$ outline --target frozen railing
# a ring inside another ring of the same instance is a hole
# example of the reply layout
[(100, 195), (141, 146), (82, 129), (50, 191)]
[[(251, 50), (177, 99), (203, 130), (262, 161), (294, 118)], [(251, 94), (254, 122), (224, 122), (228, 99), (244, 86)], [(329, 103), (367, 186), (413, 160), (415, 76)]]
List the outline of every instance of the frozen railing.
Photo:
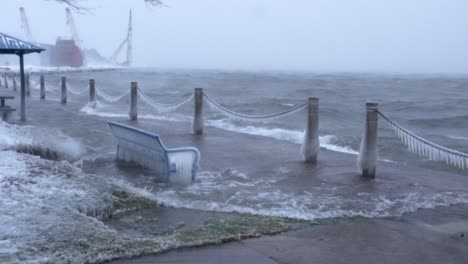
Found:
[[(41, 91), (41, 99), (45, 99), (46, 92), (52, 93), (56, 91), (61, 91), (62, 104), (67, 102), (67, 92), (76, 95), (81, 95), (89, 89), (89, 101), (92, 107), (99, 99), (108, 103), (116, 103), (129, 96), (130, 105), (129, 118), (133, 120), (138, 120), (138, 101), (141, 101), (160, 113), (174, 111), (183, 106), (193, 102), (194, 107), (193, 126), (193, 134), (202, 135), (204, 128), (204, 104), (207, 103), (210, 109), (231, 118), (252, 122), (263, 122), (295, 114), (307, 108), (307, 123), (301, 148), (301, 152), (305, 160), (312, 163), (317, 162), (317, 156), (320, 146), (318, 133), (319, 129), (319, 98), (310, 97), (307, 102), (277, 113), (261, 115), (249, 115), (237, 112), (225, 106), (204, 92), (202, 88), (195, 88), (194, 93), (177, 102), (168, 104), (160, 103), (155, 100), (143, 90), (139, 88), (137, 82), (132, 82), (130, 89), (118, 95), (112, 95), (95, 86), (94, 80), (90, 80), (89, 85), (81, 90), (73, 89), (67, 82), (66, 78), (62, 77), (59, 87), (45, 87), (44, 76), (41, 77), (39, 86)], [(367, 103), (365, 128), (363, 132), (357, 164), (363, 176), (375, 177), (378, 154), (377, 136), (378, 132), (378, 117), (381, 116), (391, 127), (395, 132), (397, 136), (408, 148), (412, 152), (432, 160), (443, 161), (450, 165), (463, 169), (468, 167), (468, 154), (441, 146), (419, 136), (398, 124), (379, 111), (377, 103)], [(8, 77), (2, 76), (2, 85), (7, 86), (8, 80), (13, 81), (13, 90), (17, 89), (14, 75)], [(31, 85), (28, 74), (26, 76), (26, 87), (29, 92), (31, 87), (36, 88), (36, 84)]]
[[(181, 107), (192, 102), (194, 103), (193, 133), (199, 135), (203, 134), (204, 121), (203, 112), (203, 102), (207, 102), (211, 109), (231, 118), (239, 119), (249, 121), (257, 121), (264, 122), (279, 118), (283, 118), (297, 113), (307, 108), (308, 109), (306, 129), (305, 128), (303, 142), (301, 146), (301, 153), (306, 161), (312, 163), (316, 163), (318, 152), (320, 148), (318, 129), (319, 125), (318, 108), (319, 101), (318, 98), (309, 97), (308, 102), (303, 103), (284, 111), (276, 113), (263, 115), (248, 115), (236, 112), (224, 106), (208, 95), (204, 93), (202, 88), (196, 88), (194, 92), (187, 97), (177, 102), (169, 104), (160, 103), (156, 101), (144, 91), (138, 88), (138, 84), (132, 81), (130, 89), (118, 95), (111, 95), (95, 85), (94, 79), (89, 80), (89, 84), (84, 88), (80, 90), (74, 89), (67, 81), (66, 77), (62, 77), (58, 87), (46, 87), (44, 83), (44, 75), (40, 75), (40, 81), (41, 99), (45, 99), (47, 92), (51, 93), (60, 92), (61, 101), (62, 105), (67, 103), (68, 94), (80, 96), (89, 90), (89, 107), (96, 107), (96, 103), (100, 100), (109, 103), (116, 103), (129, 96), (130, 105), (129, 116), (130, 120), (138, 120), (138, 101), (141, 101), (159, 113), (175, 111)], [(27, 82), (29, 84), (29, 77)]]
[(378, 110), (378, 103), (366, 103), (366, 120), (361, 142), (360, 152), (358, 156), (358, 167), (362, 172), (362, 176), (374, 178), (376, 173), (376, 165), (378, 157), (378, 146), (377, 142), (378, 122), (378, 116), (381, 116), (390, 126), (397, 136), (408, 149), (411, 152), (434, 161), (442, 161), (449, 165), (462, 169), (468, 168), (468, 154), (455, 150), (441, 146), (419, 136), (400, 125), (396, 122), (392, 120), (383, 113)]
[(174, 111), (188, 103), (193, 101), (193, 93), (191, 94), (186, 98), (178, 102), (171, 104), (165, 104), (159, 103), (155, 101), (149, 96), (140, 89), (138, 89), (138, 93), (139, 97), (137, 97), (146, 103), (146, 104), (150, 106), (155, 110), (160, 113), (169, 112)]
[(468, 154), (455, 150), (441, 146), (419, 136), (413, 133), (392, 120), (385, 115), (381, 112), (377, 110), (377, 112), (390, 126), (397, 136), (407, 147), (409, 151), (418, 155), (429, 159), (435, 161), (442, 161), (448, 164), (459, 168), (464, 169), (468, 167)]
[(212, 109), (218, 111), (223, 114), (229, 117), (242, 120), (251, 121), (267, 121), (275, 119), (284, 117), (298, 112), (304, 109), (309, 103), (304, 103), (300, 105), (284, 111), (278, 113), (263, 115), (254, 116), (252, 115), (247, 115), (235, 112), (223, 106), (217, 102), (209, 96), (207, 94), (203, 93), (204, 98), (206, 99)]

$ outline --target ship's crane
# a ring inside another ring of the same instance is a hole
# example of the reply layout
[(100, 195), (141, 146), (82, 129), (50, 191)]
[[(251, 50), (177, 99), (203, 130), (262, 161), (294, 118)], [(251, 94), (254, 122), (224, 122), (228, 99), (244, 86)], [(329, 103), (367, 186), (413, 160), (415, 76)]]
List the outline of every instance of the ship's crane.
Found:
[(34, 42), (29, 25), (28, 19), (24, 8), (22, 6), (20, 9), (21, 22), (21, 26), (23, 29), (25, 33), (25, 38), (26, 36), (27, 41), (32, 42)]
[(66, 15), (67, 21), (66, 19), (67, 24), (69, 27), (72, 34), (72, 38), (75, 42), (76, 45), (80, 48), (82, 48), (82, 44), (78, 34), (73, 16), (70, 9), (68, 8), (66, 8)]
[[(121, 43), (113, 54), (110, 58), (111, 63), (121, 64), (126, 66), (130, 66), (132, 63), (133, 58), (132, 53), (132, 40), (133, 36), (132, 15), (132, 10), (130, 10), (129, 18), (129, 22), (127, 36)], [(126, 44), (127, 46), (127, 56), (126, 60), (122, 63), (117, 63), (117, 59), (120, 54), (125, 46)]]

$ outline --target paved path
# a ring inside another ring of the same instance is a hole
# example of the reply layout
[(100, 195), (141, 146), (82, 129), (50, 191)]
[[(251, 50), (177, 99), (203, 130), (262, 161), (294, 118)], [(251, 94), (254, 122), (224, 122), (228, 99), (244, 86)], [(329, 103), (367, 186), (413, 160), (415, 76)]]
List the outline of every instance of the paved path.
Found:
[(468, 211), (468, 205), (441, 208), (421, 210), (415, 213), (409, 213), (400, 218), (384, 219), (369, 219), (341, 220), (333, 223), (314, 226), (304, 230), (295, 231), (273, 236), (268, 236), (256, 239), (252, 239), (215, 246), (174, 250), (164, 254), (146, 256), (134, 259), (113, 261), (112, 264), (147, 264), (192, 263), (196, 264), (225, 263), (253, 264), (260, 263), (288, 263), (307, 264), (311, 263), (334, 264), (359, 263), (424, 264), (456, 263), (463, 264), (468, 263)]

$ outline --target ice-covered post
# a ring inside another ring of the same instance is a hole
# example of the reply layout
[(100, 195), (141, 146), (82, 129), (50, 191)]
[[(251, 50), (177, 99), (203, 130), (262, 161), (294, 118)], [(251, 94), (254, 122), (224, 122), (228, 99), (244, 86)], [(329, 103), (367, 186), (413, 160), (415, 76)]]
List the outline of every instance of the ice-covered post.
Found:
[(40, 78), (40, 99), (43, 100), (44, 100), (46, 95), (45, 90), (45, 80), (44, 75), (41, 75)]
[(30, 96), (31, 94), (31, 89), (30, 78), (30, 74), (28, 73), (27, 72), (25, 76), (26, 82), (25, 80), (26, 90), (26, 96)]
[(89, 82), (89, 102), (92, 107), (95, 107), (96, 105), (96, 96), (95, 85), (95, 81), (94, 79), (90, 79)]
[(302, 147), (302, 153), (305, 160), (308, 163), (317, 164), (317, 158), (320, 147), (319, 136), (319, 98), (313, 97), (308, 97), (308, 110), (307, 125), (304, 136), (304, 141)]
[(203, 115), (203, 88), (195, 88), (194, 95), (194, 111), (193, 130), (194, 134), (198, 135), (202, 135), (203, 133), (204, 122)]
[(16, 93), (17, 89), (17, 85), (16, 78), (14, 77), (16, 77), (14, 73), (13, 78), (13, 91), (15, 91)]
[(138, 86), (137, 82), (132, 82), (131, 85), (131, 102), (129, 114), (130, 120), (137, 120), (138, 118), (138, 104), (137, 106), (138, 100), (137, 101), (138, 95)]
[(67, 88), (66, 77), (61, 77), (61, 102), (62, 104), (66, 104), (67, 102)]
[(376, 165), (378, 154), (377, 138), (378, 132), (378, 103), (372, 102), (367, 102), (366, 105), (366, 118), (364, 132), (362, 138), (358, 163), (359, 166), (362, 171), (362, 176), (370, 178), (375, 178), (376, 172)]

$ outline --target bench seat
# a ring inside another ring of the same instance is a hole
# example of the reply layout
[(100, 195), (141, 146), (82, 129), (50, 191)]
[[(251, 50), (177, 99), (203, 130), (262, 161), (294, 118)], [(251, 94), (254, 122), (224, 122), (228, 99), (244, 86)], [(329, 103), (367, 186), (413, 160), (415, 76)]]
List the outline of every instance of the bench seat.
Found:
[(170, 149), (165, 147), (161, 141), (160, 136), (140, 129), (114, 122), (109, 121), (108, 124), (116, 141), (117, 149), (116, 158), (119, 160), (136, 163), (155, 172), (158, 176), (162, 176), (167, 183), (180, 183), (184, 184), (191, 183), (195, 180), (198, 171), (200, 155), (198, 149), (191, 147)]

